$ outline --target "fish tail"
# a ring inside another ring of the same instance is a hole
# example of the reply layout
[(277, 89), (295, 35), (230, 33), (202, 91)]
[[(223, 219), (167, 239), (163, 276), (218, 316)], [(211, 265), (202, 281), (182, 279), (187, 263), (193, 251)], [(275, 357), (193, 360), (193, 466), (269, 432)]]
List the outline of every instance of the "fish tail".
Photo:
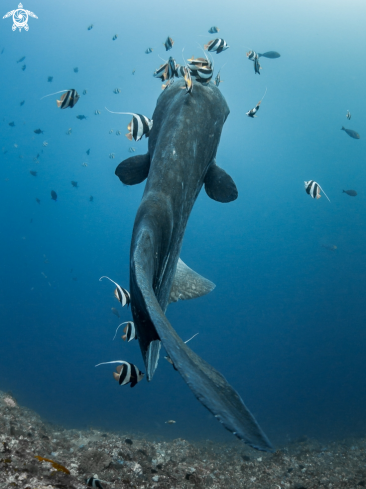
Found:
[(341, 130), (345, 130), (344, 126), (342, 126)]
[[(154, 267), (150, 264), (154, 262), (154, 230), (147, 227), (145, 221), (145, 225), (135, 229), (131, 245), (131, 296), (133, 302), (137, 301), (143, 307), (145, 320), (149, 325), (149, 337), (139, 338), (140, 345), (147, 371), (147, 380), (150, 381), (157, 366), (161, 341), (175, 367), (193, 392), (197, 399), (231, 432), (246, 443), (256, 449), (266, 451), (272, 451), (271, 444), (251, 413), (247, 408), (239, 395), (220, 373), (191, 350), (181, 339), (171, 325), (164, 313), (154, 292), (153, 285)], [(136, 318), (137, 325), (141, 318)]]

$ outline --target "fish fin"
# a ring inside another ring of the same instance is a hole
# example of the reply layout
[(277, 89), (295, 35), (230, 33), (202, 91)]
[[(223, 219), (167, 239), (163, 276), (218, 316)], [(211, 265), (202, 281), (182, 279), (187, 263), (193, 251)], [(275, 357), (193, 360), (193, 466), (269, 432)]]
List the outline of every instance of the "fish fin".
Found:
[(119, 375), (115, 372), (113, 372), (114, 379), (118, 381), (119, 381)]
[(224, 203), (230, 202), (236, 200), (238, 196), (238, 192), (235, 184), (232, 178), (222, 169), (216, 165), (215, 159), (211, 164), (206, 174), (204, 181), (205, 186), (205, 190), (208, 196), (214, 200)]
[(58, 109), (62, 104), (62, 101), (60, 100), (56, 100), (57, 105)]
[(121, 337), (123, 340), (124, 341), (128, 340), (127, 339), (127, 335), (126, 334)]
[(150, 156), (148, 152), (144, 155), (139, 155), (133, 156), (125, 160), (118, 165), (114, 173), (120, 178), (121, 182), (127, 185), (133, 185), (138, 184), (144, 181), (147, 177), (149, 172), (150, 164)]
[(125, 135), (131, 142), (133, 138), (131, 133), (129, 133)]
[(139, 340), (145, 363), (148, 367), (147, 377), (150, 381), (155, 368), (150, 364), (156, 347), (160, 349), (160, 341), (166, 350), (174, 365), (199, 401), (223, 424), (225, 428), (249, 445), (258, 450), (269, 451), (273, 450), (271, 444), (244, 403), (239, 395), (220, 373), (190, 349), (180, 338), (166, 317), (153, 290), (151, 272), (151, 265), (154, 253), (151, 241), (152, 237), (149, 231), (145, 229), (139, 236), (138, 243), (133, 250), (131, 258), (131, 279), (134, 284), (134, 296), (144, 310), (144, 314), (150, 338), (157, 335), (160, 340), (150, 341), (149, 349)]
[(177, 265), (176, 271), (170, 294), (169, 302), (176, 302), (179, 300), (185, 300), (197, 298), (205, 295), (212, 291), (215, 288), (215, 284), (209, 280), (203, 277), (189, 267), (179, 258)]

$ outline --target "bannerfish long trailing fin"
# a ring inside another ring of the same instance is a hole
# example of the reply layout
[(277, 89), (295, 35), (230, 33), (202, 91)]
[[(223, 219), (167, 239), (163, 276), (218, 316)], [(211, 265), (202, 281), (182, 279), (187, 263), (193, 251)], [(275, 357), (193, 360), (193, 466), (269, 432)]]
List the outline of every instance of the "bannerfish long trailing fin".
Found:
[(113, 112), (106, 108), (107, 111), (111, 113), (123, 115), (131, 115), (133, 116), (132, 120), (127, 127), (129, 132), (126, 136), (129, 140), (133, 139), (138, 142), (143, 136), (148, 137), (153, 126), (153, 120), (150, 119), (143, 115), (127, 112)]
[(304, 184), (306, 193), (310, 195), (313, 199), (318, 199), (321, 197), (320, 190), (322, 191), (330, 203), (330, 200), (327, 195), (322, 188), (318, 183), (312, 180), (309, 181), (304, 181)]
[(116, 285), (116, 290), (115, 288), (114, 294), (117, 300), (121, 303), (121, 304), (123, 308), (126, 304), (128, 307), (131, 302), (131, 297), (129, 292), (118, 284), (108, 277), (106, 276), (102, 276), (99, 280), (100, 282), (104, 278), (106, 278)]
[[(164, 358), (171, 364), (176, 371), (178, 370), (175, 366), (172, 360), (169, 355), (166, 355)], [(198, 335), (200, 333), (197, 333), (194, 335), (189, 339), (184, 342), (186, 344), (191, 341), (194, 337)]]
[(125, 385), (129, 383), (132, 389), (135, 385), (142, 380), (145, 374), (139, 370), (136, 366), (128, 362), (120, 360), (116, 360), (118, 361), (103, 362), (94, 366), (97, 367), (101, 365), (112, 364), (117, 364), (115, 363), (121, 364), (116, 369), (117, 373), (113, 372), (114, 377), (119, 383), (119, 385)]
[[(195, 83), (194, 97), (182, 97), (181, 89), (186, 83), (179, 78), (173, 85), (159, 96), (153, 116), (154, 124), (148, 142), (148, 151), (146, 155), (132, 157), (120, 163), (115, 172), (122, 182), (131, 185), (147, 180), (145, 191), (136, 215), (130, 247), (130, 283), (132, 316), (146, 370), (146, 379), (151, 382), (158, 364), (161, 346), (163, 346), (177, 369), (196, 397), (227, 429), (253, 448), (268, 451), (272, 449), (271, 444), (238, 393), (219, 372), (189, 348), (178, 335), (165, 315), (169, 302), (198, 298), (213, 290), (214, 284), (189, 268), (179, 258), (188, 221), (195, 202), (203, 186), (210, 198), (222, 203), (234, 201), (239, 195), (233, 180), (215, 161), (223, 126), (229, 114), (229, 108), (220, 90), (212, 83)], [(207, 59), (197, 65), (192, 58), (192, 70), (210, 64)], [(187, 120), (195, 122), (187, 125)], [(139, 167), (137, 172), (134, 163)]]

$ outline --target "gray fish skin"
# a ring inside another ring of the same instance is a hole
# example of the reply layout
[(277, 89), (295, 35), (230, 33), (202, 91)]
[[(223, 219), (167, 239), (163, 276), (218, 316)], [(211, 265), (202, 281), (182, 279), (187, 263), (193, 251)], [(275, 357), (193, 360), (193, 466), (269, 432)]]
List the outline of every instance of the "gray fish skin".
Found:
[(342, 126), (341, 130), (343, 130), (351, 137), (355, 139), (360, 139), (360, 135), (355, 131), (350, 129), (347, 129)]
[(357, 192), (354, 190), (343, 190), (342, 194), (343, 193), (345, 193), (350, 196), (357, 196)]
[(274, 51), (270, 51), (268, 52), (262, 53), (258, 53), (258, 57), (264, 57), (268, 58), (273, 59), (279, 58), (281, 56), (280, 53)]
[[(160, 95), (153, 116), (153, 126), (149, 137), (148, 152), (145, 156), (145, 165), (140, 174), (134, 176), (136, 183), (141, 182), (142, 176), (148, 174), (145, 190), (135, 220), (130, 252), (130, 285), (132, 314), (147, 372), (147, 379), (151, 380), (157, 364), (161, 341), (173, 363), (196, 397), (228, 430), (254, 448), (267, 451), (272, 449), (271, 444), (237, 393), (219, 372), (193, 352), (179, 337), (165, 316), (170, 296), (187, 222), (195, 201), (203, 185), (210, 197), (221, 202), (230, 202), (237, 198), (237, 189), (231, 177), (216, 165), (215, 159), (223, 125), (229, 114), (229, 108), (219, 89), (212, 82), (205, 86), (196, 83), (194, 92), (187, 98), (181, 88), (185, 86), (184, 80), (180, 79)], [(127, 177), (124, 167), (127, 163), (133, 172), (131, 161), (138, 161), (143, 168), (141, 155), (129, 159), (117, 166), (116, 173), (123, 182)]]

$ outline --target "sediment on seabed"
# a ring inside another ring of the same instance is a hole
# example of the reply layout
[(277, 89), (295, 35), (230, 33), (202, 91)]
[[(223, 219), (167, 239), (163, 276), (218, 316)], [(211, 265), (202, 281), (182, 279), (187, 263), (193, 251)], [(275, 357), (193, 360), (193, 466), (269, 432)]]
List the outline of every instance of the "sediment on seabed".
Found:
[(344, 440), (325, 445), (305, 437), (272, 453), (255, 452), (239, 442), (229, 445), (215, 443), (208, 440), (200, 443), (179, 439), (168, 442), (158, 442), (150, 441), (139, 435), (104, 432), (95, 429), (85, 430), (65, 429), (44, 422), (36, 413), (19, 405), (11, 395), (0, 392), (0, 488), (45, 489), (86, 489), (85, 479), (97, 475), (104, 489), (116, 488), (157, 489), (201, 488), (220, 489), (256, 488), (265, 489), (299, 489), (332, 488), (336, 489), (366, 487), (366, 439)]

